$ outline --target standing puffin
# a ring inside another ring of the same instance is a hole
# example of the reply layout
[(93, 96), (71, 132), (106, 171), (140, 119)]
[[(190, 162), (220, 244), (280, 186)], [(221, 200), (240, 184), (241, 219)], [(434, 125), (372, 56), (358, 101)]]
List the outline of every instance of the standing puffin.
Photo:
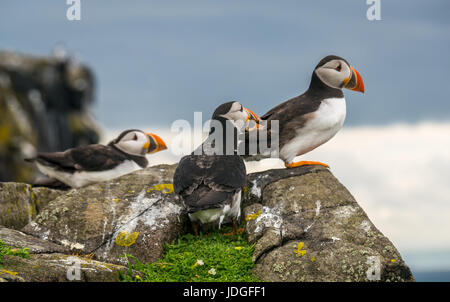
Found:
[[(198, 235), (199, 225), (208, 224), (220, 227), (222, 223), (230, 221), (233, 223), (233, 235), (237, 230), (237, 225), (240, 215), (241, 190), (246, 184), (246, 168), (243, 160), (237, 153), (237, 149), (250, 120), (259, 123), (259, 117), (248, 109), (243, 107), (238, 101), (221, 104), (213, 114), (211, 121), (221, 125), (222, 135), (217, 135), (218, 129), (212, 125), (208, 137), (192, 154), (185, 156), (181, 159), (175, 172), (173, 182), (175, 192), (181, 196), (186, 206), (195, 234)], [(220, 144), (219, 148), (212, 152), (211, 145)], [(232, 126), (227, 128), (227, 124)], [(230, 153), (230, 143), (232, 148)]]
[[(360, 74), (344, 59), (333, 54), (324, 58), (318, 63), (313, 72), (309, 88), (306, 92), (279, 105), (268, 112), (260, 118), (268, 121), (279, 120), (279, 157), (284, 161), (287, 168), (291, 168), (306, 165), (318, 164), (328, 167), (328, 165), (320, 162), (308, 161), (302, 161), (294, 162), (294, 158), (310, 151), (330, 140), (342, 127), (346, 116), (346, 104), (342, 88), (358, 91), (364, 93), (364, 85)], [(270, 130), (270, 123), (268, 123), (268, 130)]]
[(74, 188), (81, 187), (90, 184), (110, 180), (143, 168), (147, 167), (148, 161), (144, 155), (157, 152), (168, 148), (163, 140), (155, 134), (145, 133), (140, 130), (125, 130), (117, 138), (113, 140), (107, 145), (96, 144), (69, 149), (63, 152), (43, 153), (39, 153), (36, 157), (24, 160), (34, 162), (40, 171), (44, 174)]

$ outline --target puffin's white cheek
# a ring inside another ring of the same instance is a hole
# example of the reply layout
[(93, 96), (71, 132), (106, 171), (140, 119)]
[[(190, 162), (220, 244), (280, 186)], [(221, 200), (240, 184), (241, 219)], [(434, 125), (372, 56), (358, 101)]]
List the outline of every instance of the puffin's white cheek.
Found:
[(241, 119), (241, 117), (238, 112), (231, 112), (233, 113), (228, 113), (226, 116), (227, 119), (231, 121), (235, 122)]
[(122, 142), (118, 144), (118, 147), (123, 151), (130, 154), (137, 155), (142, 155), (143, 147), (142, 143), (138, 141), (125, 141), (127, 142)]
[(336, 88), (342, 88), (344, 81), (345, 77), (342, 73), (330, 68), (322, 68), (317, 70), (316, 69), (316, 73), (322, 82), (331, 87)]

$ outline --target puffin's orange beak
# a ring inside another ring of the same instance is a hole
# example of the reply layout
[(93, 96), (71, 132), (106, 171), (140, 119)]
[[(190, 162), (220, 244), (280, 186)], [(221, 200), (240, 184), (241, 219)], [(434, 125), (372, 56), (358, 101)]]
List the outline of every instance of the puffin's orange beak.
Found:
[(150, 142), (151, 143), (147, 143), (148, 145), (146, 146), (148, 150), (147, 153), (154, 153), (167, 149), (167, 147), (165, 143), (160, 137), (155, 134), (151, 133), (146, 133), (147, 136), (149, 136)]
[(364, 93), (364, 84), (362, 78), (358, 72), (357, 70), (352, 67), (350, 67), (351, 69), (351, 76), (344, 81), (345, 83), (344, 87), (351, 90), (358, 91)]
[(244, 111), (246, 111), (248, 115), (247, 120), (248, 123), (251, 119), (252, 120), (256, 123), (256, 126), (251, 129), (246, 129), (249, 131), (259, 128), (261, 120), (259, 116), (251, 110), (247, 108), (244, 108)]

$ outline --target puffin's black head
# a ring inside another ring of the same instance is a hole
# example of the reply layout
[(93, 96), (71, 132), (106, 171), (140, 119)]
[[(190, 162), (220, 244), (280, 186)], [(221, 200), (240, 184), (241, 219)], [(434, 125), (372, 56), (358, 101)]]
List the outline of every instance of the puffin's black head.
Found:
[(212, 116), (212, 120), (221, 120), (225, 119), (234, 122), (242, 122), (243, 125), (247, 125), (250, 120), (254, 121), (258, 125), (260, 121), (259, 116), (249, 109), (242, 106), (242, 104), (236, 101), (232, 101), (222, 104), (217, 107)]
[(143, 156), (147, 153), (155, 153), (167, 149), (165, 142), (158, 136), (152, 133), (146, 133), (140, 130), (134, 129), (123, 131), (117, 138), (111, 141), (108, 145), (113, 146), (124, 152), (128, 154), (139, 156)]
[(321, 81), (328, 86), (340, 89), (345, 88), (364, 93), (364, 84), (360, 75), (346, 60), (338, 56), (333, 55), (329, 55), (320, 61), (315, 68), (314, 72)]

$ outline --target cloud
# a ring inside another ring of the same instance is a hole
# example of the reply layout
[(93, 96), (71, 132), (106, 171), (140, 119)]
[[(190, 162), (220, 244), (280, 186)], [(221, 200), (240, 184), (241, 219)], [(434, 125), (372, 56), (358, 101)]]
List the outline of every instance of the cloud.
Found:
[(448, 182), (450, 178), (450, 123), (421, 123), (414, 125), (401, 124), (379, 127), (357, 127), (344, 129), (328, 143), (302, 157), (305, 160), (318, 160), (329, 164), (334, 175), (349, 189), (377, 227), (402, 251), (421, 251), (450, 250), (450, 236), (447, 232), (450, 228), (450, 187)]

